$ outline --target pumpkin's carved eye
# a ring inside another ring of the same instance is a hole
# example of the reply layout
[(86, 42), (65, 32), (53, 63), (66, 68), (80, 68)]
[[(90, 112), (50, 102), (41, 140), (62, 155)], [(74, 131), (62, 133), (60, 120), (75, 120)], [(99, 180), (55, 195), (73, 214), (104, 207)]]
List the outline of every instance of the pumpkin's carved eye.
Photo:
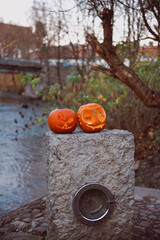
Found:
[(57, 116), (59, 120), (59, 121), (63, 121), (64, 123), (65, 120), (64, 115), (61, 113), (60, 112)]
[(95, 122), (95, 118), (93, 113), (91, 112), (93, 111), (88, 110), (84, 110), (83, 115), (82, 117), (84, 122), (87, 124), (93, 124)]
[(58, 121), (56, 123), (57, 126), (63, 127), (63, 126), (65, 122), (65, 121), (64, 117), (61, 113), (57, 115)]
[(105, 121), (103, 120), (107, 117), (106, 116), (105, 112), (100, 109), (97, 110), (97, 115), (100, 121)]

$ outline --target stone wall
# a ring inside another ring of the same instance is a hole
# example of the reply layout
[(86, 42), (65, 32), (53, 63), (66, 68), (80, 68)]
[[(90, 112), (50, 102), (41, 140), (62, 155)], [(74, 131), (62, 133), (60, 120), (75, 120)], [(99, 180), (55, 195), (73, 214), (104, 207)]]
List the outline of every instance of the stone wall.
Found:
[[(77, 72), (76, 67), (72, 66), (67, 66), (65, 67), (61, 66), (61, 70), (60, 74), (61, 76), (61, 80), (63, 84), (65, 83), (68, 75), (72, 75), (73, 73)], [(57, 83), (58, 81), (57, 67), (55, 66), (50, 66), (50, 79), (52, 83)]]
[(0, 91), (9, 92), (21, 93), (23, 90), (24, 89), (22, 84), (19, 80), (19, 75), (17, 74), (4, 73), (0, 73)]
[[(36, 91), (38, 88), (44, 86), (42, 85), (46, 83), (46, 78), (45, 74), (42, 73), (41, 76), (41, 84), (38, 85), (36, 89), (32, 89), (32, 88), (28, 83), (24, 88), (23, 86), (19, 79), (20, 78), (19, 76), (21, 75), (17, 74), (13, 73), (14, 74), (8, 73), (0, 73), (0, 91), (8, 92), (12, 92), (19, 93), (23, 92), (24, 95), (31, 97), (35, 97), (36, 95)], [(76, 72), (76, 67), (72, 66), (73, 67), (68, 66), (70, 67), (61, 67), (61, 79), (63, 84), (66, 82), (67, 76), (72, 74)], [(56, 66), (50, 66), (50, 76), (51, 84), (58, 83), (57, 70)]]
[[(95, 240), (105, 240), (132, 239), (134, 204), (134, 144), (133, 135), (127, 131), (117, 130), (108, 131), (104, 130), (98, 133), (88, 134), (81, 131), (76, 131), (71, 134), (55, 134), (49, 131), (46, 135), (46, 143), (45, 158), (47, 159), (48, 189), (47, 195), (48, 235), (48, 240), (69, 240), (81, 239), (86, 240), (90, 239)], [(79, 221), (73, 213), (72, 202), (74, 196), (77, 190), (85, 184), (91, 183), (94, 182), (101, 184), (109, 189), (113, 195), (115, 200), (113, 212), (106, 221), (95, 226), (89, 226)]]

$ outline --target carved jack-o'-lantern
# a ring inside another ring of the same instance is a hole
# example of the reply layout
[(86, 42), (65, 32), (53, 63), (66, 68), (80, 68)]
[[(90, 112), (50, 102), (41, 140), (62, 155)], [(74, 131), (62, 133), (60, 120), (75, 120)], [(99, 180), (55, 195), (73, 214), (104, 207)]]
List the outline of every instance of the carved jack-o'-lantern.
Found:
[(76, 127), (78, 122), (78, 118), (76, 113), (73, 110), (69, 109), (56, 109), (58, 110), (54, 110), (49, 114), (48, 121), (49, 128), (55, 133), (70, 133), (74, 131)]
[(82, 105), (79, 109), (77, 114), (78, 116), (78, 118), (79, 124), (82, 130), (86, 132), (98, 132), (104, 129), (106, 124), (106, 115), (105, 111), (102, 106), (99, 105), (95, 103), (91, 103), (91, 104)]

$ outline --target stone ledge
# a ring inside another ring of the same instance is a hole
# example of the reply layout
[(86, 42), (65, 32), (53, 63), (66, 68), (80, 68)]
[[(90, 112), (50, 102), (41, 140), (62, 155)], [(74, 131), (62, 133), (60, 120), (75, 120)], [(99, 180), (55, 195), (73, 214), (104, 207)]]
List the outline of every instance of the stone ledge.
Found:
[(135, 201), (145, 201), (143, 200), (147, 197), (150, 198), (154, 198), (156, 199), (156, 203), (160, 204), (160, 190), (158, 189), (154, 189), (142, 187), (135, 187)]

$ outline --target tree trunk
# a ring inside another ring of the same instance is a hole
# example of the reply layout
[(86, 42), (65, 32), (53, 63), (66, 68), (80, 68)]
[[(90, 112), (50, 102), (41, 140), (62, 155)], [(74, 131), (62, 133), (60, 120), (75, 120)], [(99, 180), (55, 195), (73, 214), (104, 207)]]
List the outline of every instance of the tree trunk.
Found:
[(155, 91), (146, 86), (140, 79), (138, 75), (130, 68), (124, 65), (123, 63), (118, 57), (114, 48), (112, 38), (112, 30), (113, 14), (113, 10), (105, 9), (102, 17), (104, 34), (104, 40), (102, 44), (98, 42), (97, 38), (92, 34), (87, 35), (87, 40), (88, 42), (92, 47), (100, 56), (102, 58), (107, 62), (110, 67), (110, 69), (105, 68), (101, 69), (101, 67), (97, 66), (94, 65), (94, 69), (105, 72), (106, 70), (106, 73), (113, 76), (118, 79), (129, 87), (147, 107), (160, 107), (160, 93), (159, 91)]
[(59, 44), (57, 49), (58, 51), (58, 57), (57, 61), (58, 59), (57, 66), (57, 76), (58, 82), (61, 88), (62, 88), (61, 75), (61, 64), (60, 60), (61, 56), (60, 51), (60, 46)]

